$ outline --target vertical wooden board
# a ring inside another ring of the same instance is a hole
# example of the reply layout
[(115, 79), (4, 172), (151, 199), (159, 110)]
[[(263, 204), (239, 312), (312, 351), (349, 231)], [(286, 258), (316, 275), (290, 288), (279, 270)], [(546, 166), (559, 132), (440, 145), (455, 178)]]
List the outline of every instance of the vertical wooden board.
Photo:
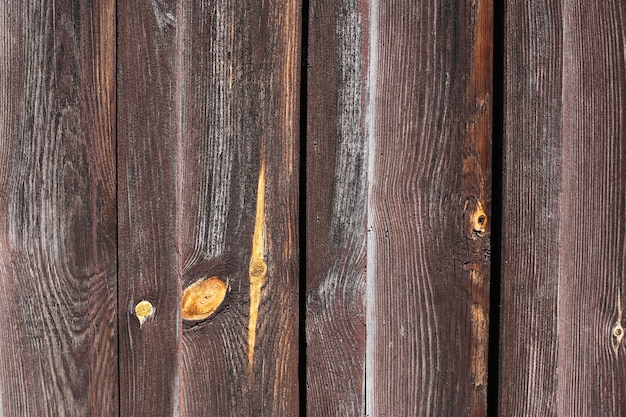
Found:
[(177, 1), (154, 0), (150, 2), (118, 1), (118, 117), (119, 295), (120, 414), (131, 416), (164, 416), (179, 415), (179, 396), (178, 362), (181, 327), (180, 308), (180, 272), (177, 260), (176, 199), (176, 173), (178, 161), (178, 124), (177, 99), (179, 95), (178, 46), (176, 42), (177, 20)]
[(366, 251), (366, 235), (367, 147), (364, 115), (366, 100), (368, 8), (366, 2), (350, 1), (340, 3), (318, 0), (310, 2), (308, 39), (307, 156), (307, 217), (306, 258), (307, 416), (364, 416), (365, 339), (366, 335), (364, 303)]
[(557, 372), (558, 380), (557, 415), (623, 415), (626, 411), (626, 382), (624, 378), (626, 352), (620, 343), (623, 337), (625, 241), (626, 189), (626, 166), (624, 109), (626, 105), (625, 37), (626, 19), (626, 4), (621, 1), (568, 1), (563, 2), (563, 142), (561, 230), (560, 237), (560, 273), (558, 287), (558, 349)]
[(491, 156), (492, 1), (462, 1), (389, 2), (370, 3), (369, 104), (367, 117), (369, 133), (368, 196), (366, 406), (368, 415), (414, 416), (418, 415), (481, 416), (486, 415), (487, 350), (488, 346)]
[[(300, 18), (300, 1), (284, 0), (273, 3), (222, 1), (193, 1), (181, 3), (179, 35), (180, 57), (180, 143), (178, 231), (184, 294), (197, 294), (199, 302), (191, 308), (184, 308), (181, 367), (181, 414), (191, 416), (297, 416), (299, 411), (298, 354), (298, 209)], [(211, 290), (193, 284), (215, 277)], [(222, 302), (218, 288), (221, 284), (229, 287)], [(192, 311), (205, 312), (194, 317)]]
[(559, 274), (559, 246), (563, 239), (560, 232), (561, 220), (562, 98), (562, 1), (529, 2), (512, 0), (506, 3), (505, 16), (504, 112), (502, 245), (499, 407), (499, 416), (560, 416), (556, 409), (557, 321), (557, 293)]
[(59, 1), (4, 1), (0, 3), (0, 317), (0, 414), (15, 416), (118, 416), (116, 296), (115, 118), (115, 6), (113, 1)]

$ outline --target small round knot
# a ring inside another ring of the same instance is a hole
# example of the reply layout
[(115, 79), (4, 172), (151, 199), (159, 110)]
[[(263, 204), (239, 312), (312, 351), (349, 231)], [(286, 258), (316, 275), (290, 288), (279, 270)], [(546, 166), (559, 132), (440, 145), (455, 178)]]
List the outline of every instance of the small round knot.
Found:
[(257, 259), (250, 262), (249, 271), (251, 277), (254, 278), (259, 278), (265, 276), (265, 275), (267, 271), (267, 266), (265, 262), (261, 259)]
[(135, 309), (135, 314), (139, 321), (141, 327), (147, 318), (151, 317), (154, 313), (155, 310), (153, 305), (147, 300), (142, 300), (136, 304)]

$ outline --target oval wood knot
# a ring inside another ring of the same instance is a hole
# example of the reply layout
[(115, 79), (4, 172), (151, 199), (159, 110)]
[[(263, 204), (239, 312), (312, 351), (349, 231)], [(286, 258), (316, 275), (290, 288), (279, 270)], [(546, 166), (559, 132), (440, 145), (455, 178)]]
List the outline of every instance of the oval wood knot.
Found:
[(206, 319), (214, 313), (224, 300), (228, 289), (228, 284), (216, 276), (198, 281), (186, 288), (182, 297), (182, 319), (189, 320), (197, 321)]

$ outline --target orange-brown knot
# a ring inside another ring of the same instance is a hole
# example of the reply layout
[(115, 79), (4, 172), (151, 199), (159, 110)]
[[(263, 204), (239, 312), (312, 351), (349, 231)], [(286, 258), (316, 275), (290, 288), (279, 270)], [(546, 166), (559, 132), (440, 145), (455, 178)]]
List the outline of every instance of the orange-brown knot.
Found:
[(155, 310), (152, 304), (149, 301), (143, 300), (136, 304), (135, 309), (135, 314), (139, 322), (141, 328), (146, 319), (152, 316)]
[(487, 228), (488, 219), (486, 214), (480, 205), (472, 215), (472, 220), (471, 218), (473, 234), (478, 237), (480, 237), (486, 232)]
[(229, 287), (228, 284), (218, 277), (214, 276), (203, 280), (200, 280), (189, 286), (183, 293), (181, 305), (182, 309), (182, 319), (187, 320), (199, 321), (205, 319), (212, 315), (218, 308), (224, 300)]
[(267, 271), (267, 266), (265, 262), (261, 259), (257, 259), (250, 262), (249, 268), (249, 272), (251, 279), (262, 279), (265, 275)]

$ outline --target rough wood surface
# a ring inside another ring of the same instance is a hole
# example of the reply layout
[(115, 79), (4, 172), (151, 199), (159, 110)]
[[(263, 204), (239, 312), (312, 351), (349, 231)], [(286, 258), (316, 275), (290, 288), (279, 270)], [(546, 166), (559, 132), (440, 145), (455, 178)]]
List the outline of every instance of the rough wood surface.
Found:
[(616, 338), (615, 327), (623, 326), (624, 287), (626, 194), (626, 122), (623, 117), (626, 106), (626, 52), (625, 48), (626, 3), (616, 0), (580, 2), (569, 0), (563, 3), (563, 118), (562, 125), (563, 145), (560, 250), (560, 270), (558, 288), (557, 326), (558, 344), (557, 374), (558, 378), (557, 416), (625, 415), (626, 411), (625, 347), (617, 344), (623, 334)]
[(499, 416), (557, 416), (556, 399), (557, 382), (555, 373), (557, 362), (557, 293), (560, 270), (559, 259), (561, 212), (562, 120), (562, 68), (563, 62), (562, 1), (530, 2), (507, 1), (505, 17), (505, 41), (504, 140), (501, 295)]
[(491, 202), (491, 95), (493, 22), (492, 1), (451, 1), (373, 2), (369, 5), (369, 105), (366, 117), (368, 132), (368, 197), (366, 409), (371, 416), (484, 416), (486, 412), (487, 358), (489, 299), (489, 217)]
[(523, 2), (509, 1), (506, 12), (509, 28), (506, 43), (505, 173), (503, 233), (502, 351), (500, 393), (501, 403), (500, 416), (622, 415), (626, 409), (624, 376), (623, 315), (624, 216), (626, 211), (624, 180), (626, 174), (623, 113), (626, 89), (624, 38), (626, 11), (623, 2), (567, 1), (528, 6)]
[(282, 0), (274, 3), (209, 2), (199, 1), (182, 2), (180, 12), (180, 79), (181, 103), (179, 217), (180, 254), (184, 288), (199, 279), (214, 275), (227, 281), (230, 287), (222, 306), (204, 322), (185, 321), (183, 332), (181, 372), (181, 413), (190, 416), (298, 416), (298, 196), (300, 23), (301, 3), (294, 0)]
[(367, 10), (365, 3), (356, 1), (338, 2), (317, 0), (310, 3), (308, 65), (307, 178), (306, 299), (307, 371), (307, 416), (362, 416), (365, 412), (364, 394), (365, 362), (365, 316), (364, 305), (366, 250), (366, 179), (367, 152), (364, 113), (366, 101), (367, 51)]
[(0, 1), (0, 334), (0, 416), (116, 416), (118, 412), (116, 296), (115, 115), (115, 2), (107, 0), (85, 1), (52, 1)]
[[(180, 383), (178, 374), (179, 348), (182, 325), (180, 314), (181, 292), (177, 252), (176, 205), (179, 123), (177, 112), (180, 93), (178, 59), (176, 2), (155, 0), (151, 2), (118, 1), (117, 81), (118, 85), (118, 130), (119, 314), (120, 414), (126, 416), (178, 416)], [(148, 301), (152, 307), (138, 309), (134, 308), (140, 301)], [(137, 313), (151, 310), (153, 314), (143, 317)], [(141, 326), (139, 318), (146, 318)]]
[[(118, 86), (124, 93), (119, 102), (120, 230), (120, 298), (122, 410), (127, 415), (247, 416), (276, 415), (292, 416), (298, 414), (298, 107), (300, 2), (294, 1), (253, 5), (234, 2), (174, 1), (148, 4), (120, 3)], [(206, 315), (180, 315), (182, 290), (211, 278), (228, 286), (224, 299), (214, 300), (212, 290), (195, 295), (194, 312), (211, 307)], [(143, 298), (153, 303), (156, 312), (140, 326), (132, 307)]]

